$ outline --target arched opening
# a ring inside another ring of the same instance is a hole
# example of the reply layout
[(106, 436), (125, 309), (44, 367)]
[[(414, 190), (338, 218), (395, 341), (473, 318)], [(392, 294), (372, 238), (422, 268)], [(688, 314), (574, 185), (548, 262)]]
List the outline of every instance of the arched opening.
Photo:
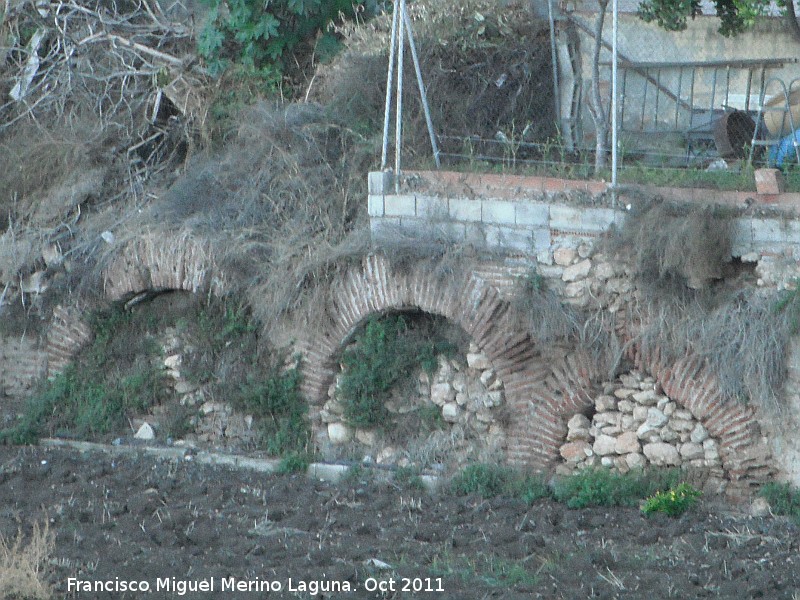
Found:
[(387, 311), (369, 316), (342, 345), (337, 361), (339, 366), (313, 428), (317, 446), (328, 460), (347, 460), (397, 466), (450, 471), (471, 462), (503, 462), (505, 458), (505, 430), (508, 416), (503, 383), (485, 354), (481, 352), (463, 329), (444, 318), (415, 309)]
[[(162, 289), (127, 294), (124, 299), (82, 314), (80, 323), (84, 336), (82, 346), (73, 351), (59, 373), (55, 373), (46, 395), (58, 404), (63, 418), (44, 422), (42, 433), (104, 440), (133, 437), (146, 422), (159, 442), (171, 441), (241, 450), (257, 450), (286, 429), (288, 416), (278, 411), (259, 410), (258, 401), (270, 377), (283, 378), (282, 364), (263, 343), (246, 307), (231, 297), (219, 298), (182, 290)], [(68, 326), (70, 315), (60, 313), (59, 329), (67, 339), (75, 328)], [(305, 415), (306, 405), (298, 403), (291, 407), (298, 422)], [(302, 449), (307, 445), (308, 435), (303, 439), (300, 431), (296, 441)]]

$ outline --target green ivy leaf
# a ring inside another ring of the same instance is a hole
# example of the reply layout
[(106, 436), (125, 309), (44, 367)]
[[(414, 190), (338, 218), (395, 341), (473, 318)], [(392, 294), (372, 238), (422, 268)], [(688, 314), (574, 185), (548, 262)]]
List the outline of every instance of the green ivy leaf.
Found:
[(267, 40), (278, 36), (280, 21), (271, 14), (266, 13), (262, 16), (255, 28), (255, 38), (260, 39)]
[(210, 22), (200, 31), (198, 38), (198, 49), (201, 55), (207, 59), (216, 57), (224, 41), (224, 33)]

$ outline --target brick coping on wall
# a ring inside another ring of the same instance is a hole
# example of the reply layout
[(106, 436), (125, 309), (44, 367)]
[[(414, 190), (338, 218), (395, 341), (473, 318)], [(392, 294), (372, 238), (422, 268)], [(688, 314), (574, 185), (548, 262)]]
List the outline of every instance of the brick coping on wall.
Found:
[[(502, 174), (472, 173), (449, 171), (406, 171), (402, 173), (403, 188), (410, 191), (429, 191), (447, 195), (470, 197), (487, 197), (513, 200), (569, 192), (581, 192), (596, 197), (611, 192), (610, 183), (603, 180), (576, 180), (551, 177)], [(670, 201), (709, 204), (717, 204), (743, 208), (756, 203), (775, 209), (791, 210), (800, 208), (800, 193), (763, 194), (752, 191), (727, 191), (702, 188), (678, 188), (626, 183), (617, 185), (618, 201), (622, 204), (643, 195), (662, 198)], [(608, 207), (612, 203), (609, 196)]]

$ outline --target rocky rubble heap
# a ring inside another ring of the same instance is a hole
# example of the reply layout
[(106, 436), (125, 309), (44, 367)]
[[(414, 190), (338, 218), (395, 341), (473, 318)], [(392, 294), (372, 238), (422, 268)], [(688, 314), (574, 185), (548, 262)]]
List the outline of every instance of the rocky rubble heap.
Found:
[(621, 376), (617, 381), (603, 384), (604, 393), (595, 399), (595, 412), (591, 419), (580, 413), (569, 419), (566, 443), (561, 446), (560, 453), (565, 462), (558, 468), (564, 474), (588, 467), (601, 466), (613, 468), (621, 472), (649, 467), (678, 467), (695, 469), (707, 473), (709, 485), (721, 485), (724, 477), (717, 442), (711, 438), (703, 425), (687, 410), (681, 408), (664, 394), (653, 378), (634, 371)]
[(482, 461), (495, 460), (502, 455), (505, 445), (505, 435), (500, 416), (505, 402), (503, 384), (486, 357), (473, 343), (466, 358), (438, 356), (438, 367), (431, 377), (422, 370), (417, 376), (415, 389), (396, 389), (385, 405), (393, 419), (392, 431), (403, 430), (402, 420), (410, 415), (431, 415), (431, 407), (437, 408), (426, 427), (433, 428), (433, 432), (413, 431), (404, 439), (392, 439), (391, 431), (355, 429), (348, 424), (344, 416), (344, 407), (339, 390), (340, 374), (329, 389), (327, 401), (320, 412), (320, 423), (317, 440), (326, 440), (321, 449), (328, 459), (355, 458), (368, 462), (405, 466), (429, 467), (435, 465), (457, 467), (469, 461)]

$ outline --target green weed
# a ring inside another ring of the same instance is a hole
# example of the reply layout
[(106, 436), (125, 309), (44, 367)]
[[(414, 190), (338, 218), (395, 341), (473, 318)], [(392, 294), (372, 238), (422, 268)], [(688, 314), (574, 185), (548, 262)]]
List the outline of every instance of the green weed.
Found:
[(509, 467), (489, 464), (474, 464), (466, 467), (451, 480), (450, 490), (457, 495), (477, 494), (485, 498), (504, 496), (521, 499), (528, 504), (552, 496), (545, 481), (540, 476), (521, 473)]
[(234, 399), (234, 404), (250, 412), (259, 419), (262, 443), (266, 451), (275, 456), (290, 456), (307, 452), (310, 440), (310, 428), (306, 418), (307, 406), (300, 392), (301, 375), (299, 369), (299, 358), (296, 358), (294, 365), (288, 369), (275, 368), (270, 375), (263, 379), (251, 380), (240, 388), (238, 395)]
[(697, 500), (701, 496), (701, 492), (692, 487), (690, 484), (684, 482), (665, 491), (658, 492), (647, 499), (642, 507), (642, 512), (647, 515), (658, 512), (666, 514), (673, 517), (679, 516), (696, 504)]
[(666, 490), (677, 484), (680, 472), (672, 470), (632, 471), (626, 474), (620, 474), (604, 468), (586, 469), (576, 474), (559, 480), (554, 487), (554, 495), (557, 500), (565, 503), (570, 508), (583, 508), (591, 506), (636, 506), (641, 500), (658, 492)]
[(301, 473), (306, 471), (311, 463), (311, 458), (307, 453), (293, 452), (283, 457), (280, 462), (277, 471), (278, 474), (282, 474)]
[(785, 483), (768, 483), (761, 488), (759, 495), (764, 498), (769, 502), (771, 511), (777, 515), (782, 515), (791, 517), (796, 523), (800, 524), (800, 489)]
[(356, 337), (354, 345), (346, 350), (342, 359), (344, 370), (339, 383), (339, 396), (344, 406), (344, 416), (352, 426), (367, 429), (377, 427), (385, 429), (392, 424), (391, 415), (384, 405), (394, 387), (410, 380), (418, 369), (422, 367), (430, 376), (437, 368), (437, 357), (441, 354), (451, 355), (455, 348), (449, 343), (434, 339), (426, 339), (416, 336), (403, 317), (398, 315), (390, 315), (382, 318), (370, 318), (361, 334)]
[(479, 555), (475, 557), (455, 556), (447, 552), (442, 552), (433, 557), (431, 565), (431, 573), (436, 576), (451, 577), (457, 577), (465, 584), (472, 582), (480, 582), (492, 587), (504, 588), (515, 587), (531, 588), (538, 584), (538, 578), (536, 574), (525, 567), (523, 563), (490, 555)]
[(393, 482), (401, 488), (408, 490), (417, 490), (421, 491), (425, 489), (425, 485), (420, 475), (418, 470), (412, 467), (398, 467), (394, 473)]

